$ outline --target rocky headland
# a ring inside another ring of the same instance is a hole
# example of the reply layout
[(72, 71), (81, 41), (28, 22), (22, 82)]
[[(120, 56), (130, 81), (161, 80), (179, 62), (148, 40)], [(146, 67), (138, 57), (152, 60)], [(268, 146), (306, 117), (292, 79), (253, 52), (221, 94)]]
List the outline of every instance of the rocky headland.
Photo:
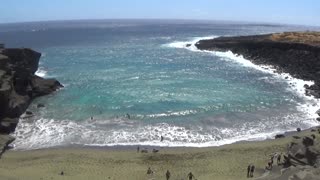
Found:
[[(310, 81), (314, 81), (314, 85), (311, 86), (305, 85), (306, 91), (306, 95), (313, 96), (316, 98), (320, 98), (320, 32), (287, 32), (274, 34), (247, 36), (231, 37), (221, 37), (209, 40), (202, 40), (196, 43), (195, 45), (198, 49), (210, 51), (230, 51), (235, 54), (240, 55), (258, 65), (268, 65), (272, 66), (280, 73), (288, 73), (297, 78)], [(284, 158), (284, 162), (281, 168), (276, 168), (265, 173), (257, 179), (303, 179), (307, 180), (315, 179), (319, 179), (320, 171), (320, 146), (318, 138), (315, 134), (320, 134), (320, 128), (311, 129), (312, 133), (307, 136), (293, 136), (293, 140), (287, 146)], [(320, 110), (314, 113), (320, 114)]]
[[(25, 113), (30, 103), (37, 97), (49, 94), (63, 87), (56, 79), (45, 79), (34, 74), (37, 70), (41, 54), (33, 50), (24, 48), (20, 49), (16, 48), (5, 48), (2, 44), (0, 47), (0, 155), (13, 140), (15, 139), (8, 134), (14, 132), (20, 117), (23, 113)], [(32, 112), (27, 112), (27, 114), (32, 114)]]
[(201, 40), (194, 45), (200, 50), (219, 51), (230, 51), (236, 54), (240, 55), (258, 65), (270, 65), (277, 69), (278, 72), (283, 72), (291, 74), (293, 77), (305, 80), (314, 81), (314, 85), (310, 87), (306, 86), (306, 94), (315, 96), (316, 98), (320, 98), (320, 32), (287, 32), (281, 33), (263, 35), (228, 37), (221, 37), (209, 40)]

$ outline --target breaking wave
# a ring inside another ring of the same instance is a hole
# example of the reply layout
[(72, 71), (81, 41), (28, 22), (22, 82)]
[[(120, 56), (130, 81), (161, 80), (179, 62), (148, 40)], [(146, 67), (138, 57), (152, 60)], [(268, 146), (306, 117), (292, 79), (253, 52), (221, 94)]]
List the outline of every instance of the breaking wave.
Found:
[[(256, 140), (262, 140), (273, 137), (276, 134), (288, 130), (294, 130), (294, 125), (299, 124), (309, 126), (315, 125), (302, 122), (297, 118), (287, 116), (284, 121), (273, 120), (271, 121), (266, 120), (258, 124), (254, 125), (250, 122), (242, 124), (236, 127), (224, 128), (220, 128), (212, 126), (206, 129), (203, 125), (184, 126), (165, 123), (147, 124), (147, 125), (137, 121), (119, 118), (120, 119), (98, 120), (86, 120), (82, 122), (78, 122), (67, 120), (60, 121), (51, 119), (21, 119), (15, 132), (16, 140), (14, 143), (17, 150), (46, 148), (58, 146), (78, 145), (95, 146), (106, 146), (129, 145), (127, 146), (138, 145), (168, 147), (200, 147), (219, 146), (245, 140), (251, 141)], [(165, 137), (163, 142), (160, 141), (161, 136)], [(290, 129), (280, 128), (285, 126), (290, 127)]]

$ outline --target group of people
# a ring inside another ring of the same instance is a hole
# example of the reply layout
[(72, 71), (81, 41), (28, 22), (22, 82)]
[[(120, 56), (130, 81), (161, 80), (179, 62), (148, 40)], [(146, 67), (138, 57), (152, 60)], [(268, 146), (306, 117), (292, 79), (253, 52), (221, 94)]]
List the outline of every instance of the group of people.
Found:
[(272, 154), (271, 157), (270, 162), (269, 160), (267, 167), (266, 165), (266, 170), (272, 170), (272, 169), (274, 162), (275, 157), (277, 160), (277, 165), (280, 165), (281, 163), (281, 161), (282, 153), (278, 154), (280, 153), (274, 153), (276, 154)]
[[(194, 180), (192, 179), (196, 177), (191, 173), (193, 172), (189, 172), (187, 175), (187, 178), (190, 180)], [(169, 170), (167, 170), (166, 175), (166, 180), (170, 180), (171, 174)]]
[[(166, 174), (165, 172), (166, 180), (170, 180), (171, 176), (171, 174), (169, 170), (167, 170)], [(195, 179), (195, 177), (192, 173), (191, 171), (190, 173), (188, 173), (187, 177), (189, 180), (193, 180), (194, 177)], [(151, 169), (150, 166), (147, 171), (147, 175), (150, 175), (154, 173)]]
[(247, 177), (250, 178), (251, 176), (251, 178), (255, 175), (253, 175), (255, 170), (255, 166), (251, 164), (247, 167)]
[[(277, 161), (277, 165), (280, 165), (281, 164), (282, 154), (283, 153), (275, 153), (271, 155), (270, 161), (268, 161), (268, 165), (266, 166), (266, 170), (272, 170), (273, 165), (274, 163), (274, 159), (278, 160)], [(248, 178), (252, 178), (254, 176), (255, 166), (251, 164), (247, 167), (247, 176)]]

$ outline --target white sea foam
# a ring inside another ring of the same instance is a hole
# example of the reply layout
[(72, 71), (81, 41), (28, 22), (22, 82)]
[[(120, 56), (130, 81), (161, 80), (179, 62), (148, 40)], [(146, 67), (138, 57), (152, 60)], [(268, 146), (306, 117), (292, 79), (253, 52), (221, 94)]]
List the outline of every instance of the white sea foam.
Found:
[[(288, 130), (294, 130), (290, 123), (301, 123), (298, 118), (293, 118), (292, 122), (284, 121), (262, 121), (257, 126), (249, 122), (242, 124), (237, 127), (223, 128), (211, 127), (206, 130), (200, 126), (185, 127), (181, 126), (164, 123), (150, 124), (141, 124), (137, 121), (125, 119), (93, 120), (88, 120), (81, 122), (66, 120), (61, 121), (50, 119), (41, 119), (35, 120), (21, 119), (15, 132), (16, 140), (14, 143), (16, 149), (24, 150), (25, 149), (34, 149), (77, 144), (81, 145), (96, 146), (134, 145), (162, 146), (173, 147), (185, 146), (190, 147), (198, 147), (219, 146), (245, 140), (253, 141), (254, 140), (262, 140), (273, 137), (276, 134), (285, 130), (283, 124), (292, 127)], [(165, 140), (160, 143), (160, 136), (164, 136)], [(272, 132), (267, 128), (272, 128)], [(293, 117), (287, 117), (289, 120)], [(278, 127), (278, 129), (273, 128)]]
[[(209, 39), (213, 39), (219, 36), (208, 36), (206, 37), (196, 37), (189, 41), (175, 41), (171, 43), (163, 45), (165, 46), (163, 47), (178, 48), (183, 48), (188, 49), (194, 51), (199, 51), (195, 45), (198, 41), (203, 40)], [(190, 45), (188, 48), (187, 45)]]
[(38, 76), (41, 77), (46, 77), (47, 73), (47, 71), (40, 67), (41, 68), (37, 68), (39, 69), (34, 73)]

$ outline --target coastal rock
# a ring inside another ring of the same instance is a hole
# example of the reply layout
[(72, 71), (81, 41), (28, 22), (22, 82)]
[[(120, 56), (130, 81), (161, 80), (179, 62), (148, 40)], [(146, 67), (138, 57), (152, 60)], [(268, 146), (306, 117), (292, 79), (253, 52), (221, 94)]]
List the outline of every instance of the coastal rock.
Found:
[(9, 135), (1, 134), (0, 135), (0, 159), (2, 155), (8, 148), (9, 144), (13, 142), (15, 139), (15, 138)]
[(3, 49), (1, 53), (6, 56), (10, 59), (10, 61), (8, 65), (12, 70), (17, 72), (19, 74), (22, 72), (28, 71), (30, 74), (34, 74), (38, 69), (39, 60), (41, 56), (41, 53), (37, 52), (27, 48), (20, 49), (18, 48), (10, 48), (6, 49)]
[[(250, 36), (228, 37), (221, 37), (209, 40), (201, 40), (194, 45), (200, 50), (217, 51), (225, 52), (230, 51), (235, 54), (240, 55), (258, 65), (269, 65), (277, 69), (273, 72), (287, 73), (296, 78), (310, 81), (314, 81), (314, 85), (304, 85), (306, 95), (313, 96), (320, 99), (320, 32), (288, 32), (282, 33)], [(294, 136), (293, 141), (288, 145), (286, 155), (282, 156), (284, 157), (283, 169), (279, 173), (272, 172), (258, 179), (274, 180), (293, 179), (310, 180), (319, 179), (320, 171), (320, 143), (315, 135), (311, 135), (311, 137), (302, 137)], [(277, 134), (275, 138), (282, 138), (286, 136), (282, 134)], [(320, 117), (320, 109), (316, 112)], [(290, 83), (290, 87), (295, 84)], [(285, 79), (289, 79), (289, 77), (285, 77)], [(301, 131), (300, 127), (297, 131)]]
[(4, 133), (8, 134), (14, 131), (19, 120), (18, 118), (10, 118), (6, 117), (8, 118), (3, 118), (1, 122), (0, 123), (0, 130), (3, 134)]
[(44, 108), (46, 106), (43, 104), (39, 103), (38, 105), (37, 103), (37, 108)]
[(306, 136), (301, 139), (293, 141), (289, 147), (288, 152), (288, 161), (290, 161), (290, 164), (295, 165), (304, 165), (302, 166), (308, 165), (313, 167), (315, 166), (320, 167), (320, 146), (319, 142), (315, 143), (314, 139), (311, 137)]
[(311, 146), (315, 143), (314, 142), (313, 138), (308, 137), (304, 137), (302, 142), (306, 147)]
[(32, 95), (34, 97), (36, 97), (50, 94), (55, 91), (63, 87), (57, 80), (53, 79), (45, 79), (37, 76), (33, 76), (32, 81), (31, 79)]
[(30, 111), (26, 111), (26, 113), (25, 111), (26, 115), (32, 115), (34, 114)]
[(275, 137), (275, 139), (284, 138), (286, 136), (283, 134), (277, 134)]
[[(39, 61), (41, 54), (33, 50), (24, 48), (20, 49), (16, 48), (5, 48), (0, 50), (0, 134), (8, 134), (14, 131), (18, 122), (19, 117), (24, 113), (33, 99), (37, 97), (49, 94), (64, 86), (62, 86), (56, 79), (49, 79), (47, 80), (37, 76), (35, 74), (38, 68)], [(5, 143), (0, 144), (0, 149), (1, 149)], [(26, 114), (32, 115), (34, 113), (26, 112)], [(11, 140), (10, 138), (7, 140)]]
[(319, 180), (320, 170), (320, 142), (309, 136), (298, 138), (293, 139), (293, 140), (287, 148), (287, 155), (284, 155), (284, 161), (280, 169), (272, 170), (271, 172), (267, 173), (259, 179), (272, 180), (295, 179), (306, 180)]
[[(261, 35), (232, 37), (221, 37), (209, 40), (201, 40), (195, 44), (197, 48), (201, 50), (218, 51), (224, 51), (222, 52), (230, 51), (235, 54), (239, 54), (256, 64), (261, 65), (270, 65), (276, 68), (278, 72), (283, 72), (291, 74), (293, 77), (305, 80), (313, 81), (316, 83), (308, 87), (306, 93), (320, 99), (320, 72), (320, 47), (320, 43), (311, 39), (319, 39), (320, 33), (312, 32), (305, 32), (303, 33), (285, 33)], [(311, 37), (318, 37), (316, 38), (309, 38)]]

